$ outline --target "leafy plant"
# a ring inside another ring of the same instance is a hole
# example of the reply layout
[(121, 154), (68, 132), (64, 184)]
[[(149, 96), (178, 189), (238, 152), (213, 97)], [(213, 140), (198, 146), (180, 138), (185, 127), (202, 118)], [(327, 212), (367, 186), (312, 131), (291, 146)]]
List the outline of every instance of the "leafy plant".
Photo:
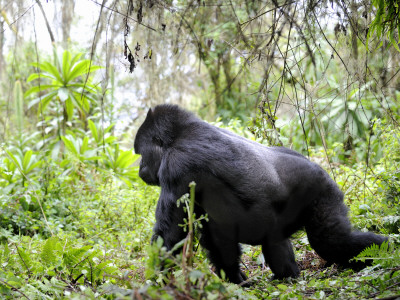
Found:
[(183, 196), (177, 201), (177, 206), (183, 205), (183, 211), (187, 213), (187, 218), (184, 218), (184, 223), (180, 225), (186, 233), (188, 232), (187, 236), (183, 245), (183, 269), (185, 270), (186, 266), (193, 267), (193, 252), (195, 233), (196, 228), (202, 228), (202, 221), (208, 222), (208, 215), (202, 215), (197, 218), (194, 211), (195, 203), (195, 182), (189, 183), (190, 193)]
[(5, 156), (1, 162), (0, 160), (0, 185), (1, 185), (8, 190), (11, 190), (14, 186), (15, 177), (16, 173), (16, 165), (10, 158), (6, 157)]
[[(368, 30), (366, 47), (369, 48), (369, 42), (375, 32), (379, 40), (381, 39), (386, 35), (391, 44), (395, 47), (396, 50), (400, 52), (399, 44), (400, 42), (400, 3), (396, 0), (372, 0), (372, 5), (377, 9), (375, 17), (373, 21), (372, 21)], [(380, 41), (380, 47), (383, 43), (383, 41)]]
[(104, 156), (103, 157), (104, 166), (106, 170), (112, 170), (115, 175), (121, 180), (129, 186), (134, 182), (138, 180), (138, 171), (139, 167), (135, 163), (141, 155), (136, 154), (131, 150), (122, 150), (119, 148), (119, 144), (114, 144), (116, 145), (106, 147)]
[(105, 146), (103, 145), (112, 144), (116, 139), (116, 137), (111, 134), (111, 131), (114, 126), (114, 124), (109, 125), (108, 127), (103, 130), (103, 129), (99, 124), (95, 124), (92, 120), (88, 119), (88, 125), (93, 138), (97, 146), (98, 147)]
[(364, 261), (367, 260), (372, 260), (375, 265), (379, 264), (380, 265), (387, 268), (391, 267), (400, 266), (400, 250), (394, 247), (393, 243), (389, 244), (389, 241), (383, 243), (379, 246), (374, 244), (367, 248), (362, 251), (356, 258), (356, 260)]
[[(63, 124), (72, 119), (75, 107), (79, 112), (82, 119), (89, 112), (90, 106), (90, 102), (95, 102), (95, 98), (99, 90), (97, 86), (92, 83), (89, 74), (101, 68), (100, 66), (92, 65), (91, 61), (87, 59), (82, 59), (82, 52), (73, 56), (67, 49), (63, 54), (61, 62), (59, 61), (56, 52), (54, 52), (55, 59), (55, 63), (48, 61), (32, 64), (40, 71), (30, 75), (26, 81), (30, 82), (37, 79), (37, 85), (33, 86), (25, 92), (25, 98), (33, 94), (39, 93), (40, 96), (30, 101), (29, 107), (38, 106), (38, 113), (41, 113), (47, 109), (49, 105), (55, 106), (60, 105), (63, 113)], [(42, 95), (43, 91), (46, 94)]]
[[(90, 147), (89, 144), (89, 137), (85, 136), (83, 139), (78, 137), (74, 137), (73, 135), (69, 135), (67, 136), (61, 136), (61, 138), (64, 143), (66, 148), (71, 154), (75, 158), (82, 163), (89, 161), (97, 160), (102, 158), (99, 156), (97, 156), (96, 151), (95, 149)], [(65, 165), (65, 163), (61, 164)]]
[(26, 181), (28, 178), (29, 174), (33, 172), (34, 170), (35, 169), (41, 166), (43, 162), (39, 157), (38, 155), (34, 154), (32, 150), (29, 150), (23, 154), (21, 150), (17, 149), (16, 148), (16, 153), (13, 154), (10, 150), (6, 150), (7, 155), (8, 153), (9, 158), (14, 164), (19, 171), (19, 172), (21, 176), (22, 186), (24, 186)]
[[(118, 272), (115, 266), (102, 254), (100, 250), (88, 245), (81, 245), (66, 238), (51, 237), (46, 240), (38, 242), (24, 238), (25, 242), (15, 243), (11, 244), (15, 251), (11, 251), (7, 243), (0, 247), (0, 255), (2, 259), (7, 259), (7, 265), (9, 272), (5, 273), (0, 271), (1, 278), (0, 283), (0, 288), (2, 295), (12, 295), (14, 290), (16, 294), (28, 295), (33, 298), (47, 298), (52, 297), (61, 298), (65, 290), (68, 286), (66, 282), (71, 282), (69, 288), (73, 290), (89, 282), (92, 287), (105, 283), (104, 275), (112, 276)], [(26, 248), (28, 240), (32, 244)]]

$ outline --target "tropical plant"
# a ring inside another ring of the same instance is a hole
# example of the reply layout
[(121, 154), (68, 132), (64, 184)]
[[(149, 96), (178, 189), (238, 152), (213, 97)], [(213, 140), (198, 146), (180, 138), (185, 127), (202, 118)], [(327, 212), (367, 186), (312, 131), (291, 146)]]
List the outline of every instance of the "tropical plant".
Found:
[(101, 68), (100, 66), (93, 65), (90, 59), (82, 59), (82, 52), (73, 56), (69, 51), (64, 51), (60, 62), (57, 55), (54, 51), (55, 63), (48, 61), (35, 63), (31, 64), (38, 69), (38, 72), (30, 75), (26, 81), (29, 82), (36, 80), (36, 85), (32, 87), (25, 92), (25, 97), (39, 93), (38, 97), (30, 101), (29, 107), (38, 106), (38, 113), (42, 113), (51, 105), (58, 111), (57, 107), (62, 107), (62, 117), (63, 131), (65, 131), (65, 123), (73, 118), (74, 109), (77, 109), (82, 120), (90, 111), (90, 102), (95, 102), (99, 89), (91, 80), (89, 74)]
[(63, 141), (67, 149), (72, 155), (73, 156), (82, 163), (89, 161), (101, 159), (101, 157), (100, 156), (96, 156), (96, 151), (95, 149), (90, 147), (89, 142), (89, 137), (85, 136), (83, 139), (79, 137), (74, 137), (73, 135), (70, 135), (66, 136), (60, 136)]
[(5, 192), (4, 189), (7, 189), (7, 192), (13, 188), (15, 184), (15, 176), (17, 171), (16, 166), (10, 158), (6, 157), (5, 156), (1, 162), (0, 160), (0, 186), (4, 187), (3, 192)]
[(386, 267), (390, 267), (399, 266), (400, 262), (400, 250), (395, 248), (393, 244), (389, 244), (389, 242), (385, 242), (379, 246), (374, 244), (369, 247), (365, 249), (357, 256), (356, 260), (360, 260), (364, 262), (366, 260), (372, 260), (374, 264), (378, 264), (382, 265)]
[[(21, 176), (20, 179), (22, 183), (22, 186), (24, 186), (26, 181), (29, 179), (29, 174), (33, 172), (37, 168), (41, 166), (43, 162), (40, 158), (39, 155), (35, 154), (32, 150), (29, 150), (24, 153), (20, 149), (16, 149), (14, 154), (10, 150), (6, 150), (9, 160), (5, 161), (8, 167), (10, 159), (17, 169), (18, 169)], [(9, 168), (9, 170), (13, 170), (13, 168)], [(13, 178), (7, 177), (11, 180)], [(9, 176), (13, 174), (7, 175)]]
[(400, 3), (396, 0), (372, 0), (372, 4), (376, 9), (376, 14), (374, 19), (371, 23), (368, 31), (367, 38), (367, 43), (366, 45), (368, 49), (368, 41), (370, 41), (374, 33), (376, 33), (377, 37), (381, 40), (380, 47), (383, 43), (382, 38), (386, 35), (391, 44), (395, 47), (396, 50), (400, 52), (399, 44), (400, 42)]
[(96, 143), (97, 147), (100, 147), (108, 144), (112, 144), (116, 139), (116, 137), (112, 135), (111, 136), (111, 131), (114, 126), (114, 124), (109, 125), (107, 128), (103, 129), (100, 125), (95, 123), (91, 120), (89, 118), (88, 123), (88, 125), (95, 143)]
[(119, 144), (116, 144), (112, 146), (107, 146), (104, 156), (104, 166), (106, 170), (112, 170), (115, 175), (129, 186), (131, 186), (132, 182), (137, 181), (138, 179), (138, 171), (139, 167), (135, 163), (141, 155), (134, 154), (132, 150), (122, 150), (119, 148)]

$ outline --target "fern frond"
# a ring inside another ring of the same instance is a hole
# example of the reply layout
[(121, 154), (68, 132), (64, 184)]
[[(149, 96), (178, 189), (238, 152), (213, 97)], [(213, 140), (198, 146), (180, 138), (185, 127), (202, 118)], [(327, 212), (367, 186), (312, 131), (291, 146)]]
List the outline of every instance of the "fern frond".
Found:
[(63, 261), (66, 266), (70, 268), (73, 267), (78, 264), (84, 259), (88, 256), (84, 254), (86, 254), (91, 248), (91, 246), (85, 246), (81, 248), (71, 248), (67, 251), (63, 253)]
[(374, 244), (367, 248), (362, 251), (354, 260), (359, 260), (363, 261), (367, 260), (372, 260), (374, 265), (380, 264), (383, 267), (391, 267), (400, 265), (400, 249), (395, 249), (393, 244), (387, 241), (379, 245)]
[(44, 265), (49, 266), (53, 266), (57, 264), (58, 258), (56, 251), (57, 251), (57, 248), (59, 241), (57, 237), (50, 237), (45, 243), (43, 247), (42, 251), (40, 255), (42, 261)]

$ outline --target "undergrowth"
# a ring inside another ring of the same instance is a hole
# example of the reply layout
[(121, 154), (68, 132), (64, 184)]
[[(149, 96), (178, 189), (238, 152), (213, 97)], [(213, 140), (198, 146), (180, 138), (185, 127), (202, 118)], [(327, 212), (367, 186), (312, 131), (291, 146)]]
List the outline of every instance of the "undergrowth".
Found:
[[(243, 245), (242, 269), (249, 278), (250, 288), (228, 283), (216, 275), (197, 239), (196, 226), (206, 221), (207, 216), (195, 216), (191, 213), (190, 198), (182, 199), (181, 204), (187, 207), (188, 216), (185, 222), (190, 237), (179, 244), (184, 250), (182, 255), (174, 256), (163, 247), (160, 239), (150, 246), (155, 208), (160, 188), (147, 186), (135, 176), (130, 166), (115, 168), (115, 172), (107, 170), (105, 163), (94, 159), (91, 164), (85, 157), (76, 158), (66, 157), (67, 163), (54, 160), (40, 153), (27, 154), (26, 149), (19, 154), (3, 144), (0, 160), (0, 211), (0, 293), (3, 298), (17, 299), (220, 299), (360, 299), (393, 297), (400, 294), (400, 258), (399, 245), (400, 212), (399, 208), (400, 190), (399, 180), (400, 158), (399, 131), (387, 126), (380, 136), (385, 142), (384, 156), (376, 163), (359, 162), (350, 166), (337, 163), (329, 165), (325, 160), (325, 152), (314, 149), (311, 159), (319, 162), (334, 178), (346, 195), (345, 199), (355, 228), (364, 231), (373, 231), (390, 237), (390, 244), (368, 248), (355, 259), (372, 260), (372, 266), (358, 272), (348, 269), (340, 269), (335, 265), (327, 267), (311, 248), (304, 232), (298, 232), (292, 238), (301, 273), (298, 279), (272, 280), (272, 274), (262, 256), (260, 247)], [(22, 158), (20, 167), (10, 156), (6, 151)], [(129, 153), (110, 146), (110, 151), (118, 152), (128, 157)], [(110, 165), (117, 162), (110, 157), (108, 161)], [(129, 176), (121, 180), (126, 169)], [(19, 168), (25, 168), (26, 179)]]

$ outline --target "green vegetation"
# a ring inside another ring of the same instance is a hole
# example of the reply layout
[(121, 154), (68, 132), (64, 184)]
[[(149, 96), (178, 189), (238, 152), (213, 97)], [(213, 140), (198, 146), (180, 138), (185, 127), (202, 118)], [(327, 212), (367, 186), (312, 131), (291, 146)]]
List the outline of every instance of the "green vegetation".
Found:
[[(390, 247), (374, 248), (364, 251), (359, 257), (374, 259), (374, 265), (359, 272), (348, 270), (338, 270), (335, 266), (323, 268), (323, 263), (312, 251), (304, 233), (300, 232), (293, 238), (297, 258), (302, 269), (301, 278), (282, 281), (271, 280), (271, 271), (263, 266), (260, 247), (244, 246), (243, 269), (255, 284), (248, 289), (224, 282), (213, 273), (202, 250), (194, 238), (194, 253), (186, 252), (185, 256), (175, 257), (160, 247), (161, 241), (149, 246), (159, 188), (147, 186), (137, 178), (123, 172), (123, 163), (120, 168), (112, 169), (118, 164), (115, 155), (104, 154), (100, 149), (98, 156), (81, 154), (97, 147), (92, 131), (86, 136), (90, 142), (82, 142), (80, 151), (74, 151), (72, 146), (66, 146), (66, 159), (51, 160), (51, 151), (46, 155), (32, 154), (32, 150), (17, 151), (16, 145), (3, 146), (1, 165), (1, 244), (0, 248), (1, 270), (1, 294), (10, 297), (35, 299), (58, 298), (104, 298), (111, 299), (117, 296), (131, 298), (133, 293), (136, 297), (172, 299), (181, 297), (254, 299), (271, 297), (284, 299), (309, 297), (315, 299), (337, 299), (379, 297), (392, 294), (399, 290), (400, 271), (399, 267), (400, 253), (398, 248), (400, 220), (399, 215), (400, 183), (400, 132), (383, 125), (380, 143), (391, 146), (382, 149), (387, 155), (372, 167), (367, 167), (363, 162), (350, 167), (339, 164), (332, 166), (336, 180), (347, 194), (346, 200), (351, 209), (352, 220), (357, 228), (373, 231), (392, 236)], [(201, 216), (192, 219), (189, 212), (188, 223), (188, 232), (192, 231)], [(318, 161), (323, 160), (325, 153), (316, 151), (311, 157)], [(135, 158), (120, 150), (119, 157), (126, 157), (130, 164)], [(24, 144), (27, 150), (38, 142), (32, 139)], [(171, 267), (170, 275), (160, 269), (161, 265)], [(190, 213), (190, 200), (182, 200)]]
[[(98, 19), (86, 33), (81, 22), (88, 10), (73, 19), (74, 6), (85, 2), (72, 0), (52, 1), (0, 0), (0, 299), (306, 299), (393, 299), (400, 296), (400, 152), (399, 9), (397, 1), (306, 1), (162, 1), (105, 1), (106, 5), (92, 8)], [(336, 265), (328, 266), (313, 251), (304, 232), (298, 232), (292, 239), (301, 273), (298, 279), (273, 280), (271, 271), (265, 266), (260, 247), (243, 245), (242, 270), (250, 277), (251, 287), (244, 287), (228, 283), (214, 273), (195, 233), (207, 217), (193, 215), (193, 195), (185, 196), (177, 202), (187, 208), (188, 217), (183, 222), (189, 237), (177, 245), (184, 253), (174, 256), (161, 247), (161, 240), (150, 243), (159, 188), (145, 185), (138, 176), (139, 157), (132, 149), (135, 133), (148, 107), (165, 102), (178, 103), (196, 112), (210, 122), (267, 145), (284, 146), (297, 150), (325, 168), (344, 192), (352, 222), (358, 230), (376, 232), (390, 237), (390, 243), (364, 250), (356, 260), (372, 260), (372, 265), (362, 270), (339, 269)], [(62, 14), (60, 22), (46, 28), (52, 44), (41, 45), (36, 18), (49, 19), (47, 9), (54, 4)], [(80, 35), (88, 35), (91, 44), (83, 45), (70, 28), (78, 29)], [(125, 45), (126, 62), (121, 56)], [(117, 39), (125, 33), (124, 41)], [(31, 27), (35, 29), (27, 39)]]

